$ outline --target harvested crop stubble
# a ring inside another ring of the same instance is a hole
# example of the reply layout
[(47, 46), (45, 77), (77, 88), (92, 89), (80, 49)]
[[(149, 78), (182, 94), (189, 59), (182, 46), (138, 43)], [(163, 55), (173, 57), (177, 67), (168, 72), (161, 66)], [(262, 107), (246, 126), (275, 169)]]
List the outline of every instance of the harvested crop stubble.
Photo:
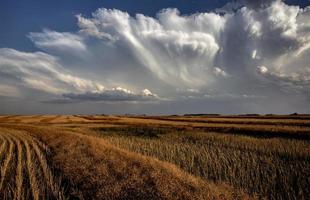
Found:
[[(173, 163), (192, 174), (207, 180), (212, 180), (218, 182), (227, 182), (236, 187), (244, 189), (251, 194), (260, 194), (261, 198), (276, 199), (307, 199), (310, 191), (308, 186), (310, 185), (310, 150), (308, 141), (290, 140), (280, 138), (266, 139), (262, 139), (244, 136), (234, 136), (229, 134), (194, 132), (169, 132), (163, 135), (161, 131), (156, 131), (160, 134), (156, 137), (146, 137), (142, 135), (137, 135), (138, 131), (131, 133), (128, 130), (134, 131), (138, 128), (133, 129), (127, 128), (125, 132), (114, 133), (100, 128), (98, 134), (102, 136), (112, 144), (122, 148)], [(156, 132), (153, 129), (153, 136)], [(144, 130), (145, 126), (140, 128)], [(125, 129), (118, 129), (119, 131)]]
[(3, 161), (1, 165), (0, 195), (0, 199), (32, 199), (36, 200), (43, 199), (66, 199), (60, 186), (58, 186), (59, 181), (56, 181), (49, 166), (46, 163), (45, 154), (45, 150), (41, 148), (42, 144), (40, 145), (30, 135), (23, 131), (19, 131), (5, 128), (0, 128), (0, 134), (2, 143), (1, 148), (1, 157)]
[[(248, 199), (248, 197), (239, 191), (235, 191), (227, 185), (208, 183), (190, 175), (182, 171), (172, 164), (162, 162), (152, 158), (143, 156), (116, 148), (108, 144), (101, 138), (83, 135), (77, 133), (64, 130), (57, 130), (51, 128), (37, 131), (40, 138), (52, 147), (54, 154), (53, 161), (63, 169), (63, 174), (70, 179), (80, 192), (79, 198), (92, 199), (195, 199)], [(70, 195), (74, 195), (73, 191)]]
[[(253, 117), (237, 116), (203, 117), (150, 117), (62, 115), (52, 115), (48, 116), (0, 116), (0, 168), (2, 184), (0, 194), (0, 199), (24, 198), (29, 199), (60, 199), (61, 194), (70, 199), (167, 199), (244, 199), (255, 198), (275, 200), (290, 199), (309, 199), (310, 171), (310, 133), (309, 118), (305, 116), (292, 117), (288, 116), (265, 117), (257, 116)], [(36, 195), (36, 191), (43, 192), (45, 196)], [(252, 196), (244, 195), (243, 190)], [(60, 182), (58, 176), (65, 180)], [(23, 179), (19, 178), (22, 173)]]

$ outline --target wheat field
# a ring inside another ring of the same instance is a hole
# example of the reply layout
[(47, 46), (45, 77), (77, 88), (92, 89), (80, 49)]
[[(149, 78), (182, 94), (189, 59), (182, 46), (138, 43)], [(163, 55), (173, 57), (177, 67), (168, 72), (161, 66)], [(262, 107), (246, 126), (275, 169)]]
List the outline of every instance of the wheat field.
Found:
[(309, 199), (310, 189), (310, 115), (287, 116), (166, 116), (158, 117), (136, 116), (67, 115), (44, 115), (26, 116), (16, 115), (14, 116), (0, 116), (0, 199), (189, 199)]

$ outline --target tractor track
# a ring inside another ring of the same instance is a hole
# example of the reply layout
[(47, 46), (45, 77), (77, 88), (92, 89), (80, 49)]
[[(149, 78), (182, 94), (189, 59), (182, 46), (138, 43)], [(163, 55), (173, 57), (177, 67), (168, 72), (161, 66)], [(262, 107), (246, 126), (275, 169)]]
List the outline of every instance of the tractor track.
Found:
[(15, 199), (13, 200), (32, 199), (36, 200), (43, 199), (69, 199), (65, 195), (61, 186), (61, 182), (59, 178), (53, 174), (53, 171), (46, 158), (48, 147), (40, 141), (27, 132), (4, 128), (0, 128), (0, 199)]

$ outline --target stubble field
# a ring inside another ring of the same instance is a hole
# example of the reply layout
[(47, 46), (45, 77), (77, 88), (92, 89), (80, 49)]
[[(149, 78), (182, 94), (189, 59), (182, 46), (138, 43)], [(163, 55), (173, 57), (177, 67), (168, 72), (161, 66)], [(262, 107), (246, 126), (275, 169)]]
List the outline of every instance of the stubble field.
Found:
[(156, 117), (134, 116), (48, 115), (40, 116), (0, 116), (0, 199), (309, 199), (310, 189), (310, 115), (272, 116), (168, 116)]

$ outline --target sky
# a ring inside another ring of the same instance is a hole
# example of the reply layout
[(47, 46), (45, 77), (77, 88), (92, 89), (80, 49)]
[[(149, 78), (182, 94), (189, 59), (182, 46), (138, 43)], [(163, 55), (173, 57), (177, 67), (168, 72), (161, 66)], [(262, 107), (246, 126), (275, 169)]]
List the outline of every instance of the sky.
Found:
[(241, 114), (248, 113), (271, 114), (310, 113), (310, 1), (306, 0), (293, 1), (269, 0), (140, 0), (76, 0), (56, 1), (31, 0), (27, 1), (9, 0), (1, 0), (0, 5), (0, 114), (147, 114), (151, 115), (197, 113)]

